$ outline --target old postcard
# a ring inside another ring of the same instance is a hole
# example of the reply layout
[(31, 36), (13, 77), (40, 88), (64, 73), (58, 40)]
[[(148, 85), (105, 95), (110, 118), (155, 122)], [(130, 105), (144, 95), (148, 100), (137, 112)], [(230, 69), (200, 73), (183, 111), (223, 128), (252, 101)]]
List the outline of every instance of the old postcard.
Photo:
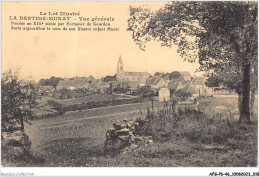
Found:
[[(172, 175), (241, 176), (259, 176), (258, 127), (258, 1), (165, 1), (151, 2), (147, 1), (107, 2), (36, 2), (13, 2), (3, 1), (1, 5), (2, 24), (1, 35), (1, 160), (2, 176), (18, 175), (29, 176), (49, 175), (57, 169), (61, 175), (111, 175)], [(152, 168), (130, 170), (112, 173), (109, 168), (102, 174), (98, 168), (93, 169), (89, 167), (151, 167)], [(85, 167), (78, 170), (54, 168), (48, 172), (41, 167)], [(186, 170), (179, 167), (212, 167)], [(152, 167), (177, 167), (166, 170)], [(242, 167), (238, 168), (214, 168), (216, 167)], [(7, 167), (27, 167), (21, 169)]]

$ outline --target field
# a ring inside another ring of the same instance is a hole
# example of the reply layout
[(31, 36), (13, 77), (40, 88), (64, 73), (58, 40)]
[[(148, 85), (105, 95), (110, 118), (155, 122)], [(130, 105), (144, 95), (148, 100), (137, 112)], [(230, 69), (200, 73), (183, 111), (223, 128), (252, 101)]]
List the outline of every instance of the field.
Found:
[(44, 119), (61, 115), (63, 115), (67, 112), (76, 111), (82, 111), (86, 113), (87, 115), (88, 110), (90, 110), (98, 108), (113, 107), (113, 106), (129, 104), (145, 102), (150, 101), (146, 99), (138, 99), (140, 98), (134, 96), (120, 95), (112, 95), (102, 94), (100, 95), (95, 95), (69, 99), (63, 100), (58, 99), (47, 96), (43, 96), (38, 102), (37, 108), (34, 109), (34, 119)]
[(113, 95), (103, 94), (101, 95), (86, 96), (84, 97), (76, 98), (64, 100), (58, 100), (58, 103), (65, 105), (70, 105), (86, 103), (94, 101), (97, 102), (103, 101), (112, 100), (123, 98), (122, 96)]
[[(80, 167), (103, 166), (138, 166), (147, 167), (145, 166), (190, 167), (212, 166), (216, 167), (221, 166), (239, 167), (240, 166), (256, 166), (257, 158), (257, 119), (253, 119), (251, 125), (240, 125), (236, 123), (237, 108), (236, 110), (237, 98), (207, 98), (200, 100), (199, 108), (209, 116), (219, 117), (222, 119), (229, 119), (233, 126), (234, 134), (223, 142), (219, 144), (206, 144), (201, 141), (192, 140), (184, 136), (174, 136), (183, 132), (178, 132), (166, 141), (157, 141), (136, 151), (123, 154), (119, 154), (114, 157), (103, 155), (103, 147), (105, 139), (105, 132), (117, 120), (127, 119), (146, 116), (146, 108), (151, 107), (151, 103), (149, 102), (124, 106), (118, 106), (107, 108), (103, 108), (84, 111), (70, 112), (62, 116), (55, 117), (42, 120), (35, 120), (31, 126), (26, 129), (26, 132), (29, 136), (32, 142), (31, 150), (34, 155), (45, 159), (44, 163), (27, 163), (26, 166), (39, 166), (62, 167), (71, 166)], [(225, 110), (231, 110), (232, 115), (225, 113)], [(163, 106), (155, 102), (155, 108)], [(219, 110), (223, 110), (219, 112), (211, 110)], [(258, 109), (256, 104), (255, 110)]]

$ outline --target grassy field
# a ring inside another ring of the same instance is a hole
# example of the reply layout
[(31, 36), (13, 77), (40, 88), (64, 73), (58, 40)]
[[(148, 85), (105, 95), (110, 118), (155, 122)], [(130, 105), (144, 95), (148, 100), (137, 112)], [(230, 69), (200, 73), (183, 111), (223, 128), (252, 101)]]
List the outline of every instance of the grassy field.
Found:
[(104, 94), (100, 95), (86, 96), (85, 97), (75, 98), (64, 100), (58, 100), (59, 103), (65, 105), (69, 105), (80, 104), (94, 101), (96, 102), (100, 101), (104, 101), (118, 99), (122, 98), (121, 96), (113, 95)]
[[(113, 108), (106, 110), (98, 109), (91, 113), (82, 111), (72, 112), (59, 117), (55, 117), (44, 120), (38, 120), (34, 121), (32, 126), (28, 127), (26, 131), (32, 142), (32, 153), (45, 159), (44, 163), (34, 164), (29, 163), (25, 166), (45, 166), (56, 167), (75, 166), (79, 167), (102, 166), (106, 167), (137, 166), (145, 167), (150, 166), (158, 167), (162, 166), (175, 167), (192, 167), (211, 166), (215, 167), (226, 166), (233, 167), (246, 166), (256, 166), (257, 158), (257, 119), (252, 120), (253, 124), (249, 125), (241, 125), (237, 124), (233, 116), (236, 114), (237, 98), (205, 98), (200, 101), (199, 108), (210, 118), (220, 116), (221, 119), (229, 119), (232, 126), (233, 132), (232, 136), (226, 137), (222, 136), (222, 141), (209, 140), (210, 144), (203, 141), (207, 136), (197, 139), (192, 139), (191, 136), (187, 130), (194, 129), (190, 133), (193, 134), (197, 127), (204, 127), (195, 121), (186, 120), (181, 122), (182, 128), (176, 129), (179, 132), (173, 132), (169, 139), (166, 141), (159, 140), (138, 150), (124, 154), (119, 154), (114, 157), (103, 155), (103, 147), (105, 139), (105, 132), (117, 120), (127, 119), (146, 116), (145, 111), (146, 107), (151, 105), (151, 103), (144, 103), (140, 106), (130, 106), (122, 107), (123, 111)], [(211, 111), (221, 109), (221, 113)], [(231, 110), (232, 115), (229, 114), (226, 110)], [(220, 125), (217, 130), (222, 130)], [(224, 128), (228, 126), (223, 123)], [(211, 127), (207, 127), (208, 132)], [(255, 110), (258, 109), (256, 104)], [(139, 110), (143, 111), (142, 115)]]
[[(104, 111), (107, 111), (106, 107), (112, 107), (114, 106), (130, 104), (146, 102), (149, 100), (145, 99), (140, 99), (137, 97), (130, 96), (124, 95), (108, 95), (104, 94), (102, 95), (97, 95), (89, 96), (78, 98), (74, 98), (65, 100), (61, 100), (46, 96), (43, 96), (39, 101), (37, 106), (34, 110), (34, 119), (43, 119), (56, 117), (62, 115), (63, 115), (68, 112), (82, 111), (86, 114), (84, 115), (88, 115), (88, 110), (94, 110), (97, 108), (104, 108)], [(122, 112), (121, 108), (120, 106), (119, 111)], [(94, 111), (93, 111), (89, 111), (91, 112), (98, 113)], [(110, 109), (107, 110), (109, 110), (107, 114), (109, 114)], [(102, 114), (106, 114), (105, 112)]]

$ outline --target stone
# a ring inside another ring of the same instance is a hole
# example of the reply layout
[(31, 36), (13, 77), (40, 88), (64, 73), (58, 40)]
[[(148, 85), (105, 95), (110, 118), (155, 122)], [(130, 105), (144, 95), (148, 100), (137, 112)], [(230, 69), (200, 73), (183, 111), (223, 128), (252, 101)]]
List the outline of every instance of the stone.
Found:
[(14, 150), (17, 155), (22, 154), (24, 154), (24, 149), (21, 147), (13, 147)]
[(150, 136), (135, 136), (139, 129), (142, 129), (142, 126), (145, 122), (146, 121), (140, 118), (138, 118), (133, 121), (129, 121), (126, 119), (123, 120), (123, 122), (116, 121), (113, 125), (113, 128), (108, 129), (106, 133), (106, 140), (104, 146), (105, 153), (113, 153), (111, 154), (120, 153), (125, 153), (131, 150), (132, 150), (146, 146), (148, 144), (153, 143), (152, 137)]
[(118, 140), (119, 139), (123, 141), (129, 141), (130, 137), (126, 135), (127, 136), (118, 136)]
[(21, 142), (14, 139), (10, 139), (8, 143), (8, 145), (16, 147), (22, 147), (22, 144), (20, 143)]
[(153, 143), (153, 139), (152, 141), (151, 139), (146, 142), (149, 144)]
[(118, 129), (124, 128), (122, 126), (117, 123), (113, 123), (113, 126), (115, 130), (120, 130)]
[(118, 130), (114, 133), (119, 136), (124, 135), (129, 135), (130, 130), (126, 128)]
[(130, 123), (126, 123), (126, 127), (129, 128), (131, 127), (131, 124)]
[(113, 134), (115, 131), (115, 129), (113, 128), (111, 128), (107, 130), (106, 134)]
[(133, 125), (134, 126), (136, 127), (140, 125), (139, 124), (138, 122), (134, 122)]
[(120, 125), (122, 128), (127, 128), (127, 125), (124, 123)]
[(135, 122), (142, 122), (143, 120), (139, 117), (140, 118), (136, 118)]
[(134, 149), (136, 149), (140, 146), (133, 144), (131, 144), (129, 148), (133, 150)]
[(141, 137), (135, 136), (137, 137), (134, 137), (135, 142), (137, 143), (143, 140)]

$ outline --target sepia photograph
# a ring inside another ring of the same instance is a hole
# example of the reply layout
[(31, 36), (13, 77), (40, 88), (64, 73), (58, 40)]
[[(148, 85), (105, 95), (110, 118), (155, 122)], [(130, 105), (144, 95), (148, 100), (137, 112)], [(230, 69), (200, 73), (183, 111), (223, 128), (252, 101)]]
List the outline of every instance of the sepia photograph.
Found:
[[(70, 2), (49, 2), (45, 1), (23, 2), (14, 2), (2, 1), (1, 6), (1, 150), (1, 168), (12, 167), (239, 167), (252, 168), (259, 167), (258, 126), (258, 1), (180, 1)], [(236, 169), (231, 172), (221, 171), (214, 171), (203, 175), (212, 176), (224, 175), (229, 176), (259, 176), (259, 171), (240, 171)], [(31, 176), (36, 175), (21, 173), (20, 175)], [(5, 177), (9, 173), (0, 173)]]

